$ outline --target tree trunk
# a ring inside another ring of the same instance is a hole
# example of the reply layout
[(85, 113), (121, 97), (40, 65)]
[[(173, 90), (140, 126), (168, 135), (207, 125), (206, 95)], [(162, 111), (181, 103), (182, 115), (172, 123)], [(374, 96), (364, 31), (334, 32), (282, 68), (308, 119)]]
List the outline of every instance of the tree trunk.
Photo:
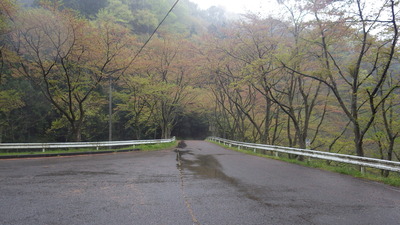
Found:
[(82, 140), (81, 135), (81, 133), (82, 121), (75, 121), (73, 122), (72, 122), (71, 139), (74, 142), (80, 142)]
[(273, 136), (271, 142), (268, 144), (274, 145), (278, 138), (279, 134), (278, 135), (279, 123), (279, 109), (277, 109), (274, 116), (275, 117), (274, 124), (275, 122)]
[(2, 143), (3, 135), (3, 126), (0, 126), (0, 143)]
[(264, 130), (264, 134), (261, 134), (261, 143), (270, 144), (271, 144), (270, 131), (272, 122), (271, 111), (272, 104), (270, 100), (267, 98), (265, 98), (266, 103), (265, 110), (265, 119)]
[[(306, 134), (303, 133), (299, 133), (298, 137), (299, 145), (300, 149), (306, 149)], [(300, 155), (298, 155), (297, 158), (300, 161), (304, 161), (304, 156)], [(300, 132), (300, 130), (298, 131)]]
[(359, 156), (364, 157), (363, 140), (363, 138), (360, 132), (360, 128), (359, 128), (358, 124), (354, 124), (354, 129), (353, 127), (354, 135), (355, 139), (354, 140), (356, 151), (357, 156)]
[(162, 131), (162, 135), (161, 138), (163, 139), (167, 139), (171, 137), (171, 127), (169, 123), (163, 123), (161, 127)]
[[(393, 151), (395, 142), (395, 138), (390, 138), (390, 142), (387, 155), (387, 160), (392, 161), (393, 157)], [(390, 172), (389, 170), (383, 170), (383, 173), (382, 174), (384, 177), (388, 177)]]

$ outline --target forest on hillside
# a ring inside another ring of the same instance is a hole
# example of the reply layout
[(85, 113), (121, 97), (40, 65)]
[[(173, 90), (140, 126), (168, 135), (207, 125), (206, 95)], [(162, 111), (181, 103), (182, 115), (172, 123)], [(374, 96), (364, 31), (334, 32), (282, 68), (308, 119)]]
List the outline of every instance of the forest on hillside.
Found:
[(175, 0), (20, 0), (3, 0), (0, 5), (0, 142), (32, 142), (117, 140), (178, 137), (183, 138), (205, 138), (208, 134), (236, 140), (306, 148), (393, 160), (400, 159), (400, 114), (398, 26), (399, 0), (375, 0), (373, 7), (364, 0), (339, 1), (325, 0), (282, 0), (275, 16), (245, 14), (229, 20), (225, 11), (217, 7), (201, 10), (189, 0), (180, 0), (152, 38), (146, 42), (174, 4)]

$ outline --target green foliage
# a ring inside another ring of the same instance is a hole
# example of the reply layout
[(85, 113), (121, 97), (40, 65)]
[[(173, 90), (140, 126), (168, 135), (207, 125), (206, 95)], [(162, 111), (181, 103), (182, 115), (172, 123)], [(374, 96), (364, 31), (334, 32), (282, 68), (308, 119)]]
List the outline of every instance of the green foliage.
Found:
[(110, 18), (112, 21), (120, 23), (126, 24), (130, 23), (133, 19), (133, 14), (129, 8), (129, 6), (124, 2), (126, 1), (118, 0), (108, 0), (108, 5), (100, 10), (97, 16), (99, 18)]
[(94, 17), (98, 12), (101, 9), (107, 6), (108, 2), (108, 0), (34, 0), (33, 5), (36, 6), (55, 6), (58, 8), (66, 8), (75, 10), (79, 12), (84, 16), (88, 18)]
[[(13, 110), (8, 113), (0, 113), (0, 119), (1, 123), (0, 128), (3, 142), (26, 142), (49, 141), (53, 141), (57, 140), (57, 136), (64, 135), (61, 132), (54, 136), (46, 136), (46, 130), (49, 128), (51, 121), (58, 117), (44, 98), (29, 82), (21, 78), (16, 78), (12, 79), (8, 79), (7, 83), (2, 86), (12, 91), (11, 93), (18, 91), (18, 93), (11, 98), (18, 98), (18, 102), (20, 103), (19, 107), (14, 107)], [(66, 139), (62, 139), (59, 141), (63, 141)]]
[(5, 129), (9, 128), (10, 124), (11, 114), (11, 112), (15, 112), (15, 110), (24, 106), (24, 102), (22, 101), (21, 96), (22, 94), (18, 92), (15, 90), (1, 90), (0, 88), (0, 143), (2, 142)]
[(154, 117), (153, 112), (154, 111), (156, 95), (159, 90), (151, 81), (151, 80), (145, 77), (138, 77), (132, 77), (126, 78), (126, 88), (119, 92), (114, 93), (115, 98), (118, 103), (117, 104), (116, 111), (122, 112), (127, 121), (124, 125), (125, 129), (133, 129), (134, 132), (133, 137), (136, 139), (142, 139), (143, 137), (147, 137), (153, 133), (157, 126), (153, 118)]
[(8, 29), (10, 24), (9, 23), (10, 17), (14, 11), (16, 6), (15, 5), (15, 1), (11, 0), (4, 0), (0, 5), (0, 37), (6, 33)]
[(159, 21), (156, 15), (149, 10), (148, 10), (143, 9), (143, 10), (136, 10), (133, 16), (132, 23), (131, 23), (135, 32), (142, 33), (149, 33), (154, 30), (157, 26), (159, 22)]
[(0, 113), (8, 114), (12, 111), (23, 106), (24, 106), (24, 104), (21, 98), (21, 96), (22, 94), (15, 90), (0, 90)]
[[(314, 7), (309, 0), (301, 9), (290, 8), (293, 17), (269, 18), (247, 15), (240, 21), (228, 21), (224, 10), (218, 7), (202, 10), (188, 0), (181, 0), (154, 37), (138, 56), (133, 60), (139, 48), (173, 5), (174, 0), (44, 0), (41, 7), (19, 11), (12, 0), (2, 0), (0, 6), (0, 105), (3, 141), (48, 140), (66, 141), (78, 121), (84, 140), (105, 140), (108, 136), (108, 78), (112, 80), (113, 93), (112, 112), (114, 139), (157, 138), (169, 134), (196, 138), (196, 130), (207, 134), (207, 126), (221, 136), (266, 143), (301, 146), (307, 138), (312, 140), (311, 148), (354, 154), (355, 124), (360, 125), (365, 154), (373, 157), (399, 159), (399, 139), (389, 140), (390, 136), (398, 135), (399, 120), (398, 97), (398, 72), (400, 68), (396, 51), (387, 76), (381, 79), (390, 56), (393, 31), (388, 22), (378, 38), (369, 32), (365, 41), (367, 48), (361, 52), (363, 32), (358, 23), (349, 23), (343, 16), (354, 16), (357, 12), (350, 7), (340, 7), (335, 15), (329, 5)], [(346, 4), (350, 2), (339, 1), (334, 4)], [(392, 155), (390, 143), (394, 143)], [(11, 42), (10, 34), (16, 35)]]

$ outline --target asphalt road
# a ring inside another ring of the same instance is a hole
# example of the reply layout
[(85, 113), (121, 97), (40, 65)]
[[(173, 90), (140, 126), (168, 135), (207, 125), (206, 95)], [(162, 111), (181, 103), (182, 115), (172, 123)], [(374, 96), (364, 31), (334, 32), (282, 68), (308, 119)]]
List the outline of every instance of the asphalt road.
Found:
[(210, 143), (199, 141), (188, 141), (178, 149), (180, 157), (174, 149), (154, 152), (137, 152), (84, 156), (7, 160), (0, 160), (0, 224), (76, 225), (89, 224), (97, 225), (124, 224), (166, 224), (171, 225), (210, 224), (214, 225), (277, 224), (400, 224), (400, 189), (373, 182), (357, 179), (347, 176), (304, 167), (273, 160), (255, 157), (224, 149)]

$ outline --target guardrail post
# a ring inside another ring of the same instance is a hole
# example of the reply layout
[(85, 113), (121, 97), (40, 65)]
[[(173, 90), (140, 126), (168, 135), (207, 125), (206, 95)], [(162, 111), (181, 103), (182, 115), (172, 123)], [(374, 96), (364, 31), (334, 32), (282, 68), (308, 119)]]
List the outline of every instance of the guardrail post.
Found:
[[(311, 142), (311, 140), (310, 139), (306, 139), (306, 150), (310, 150)], [(307, 157), (307, 162), (309, 163), (311, 161), (311, 157), (309, 157), (311, 156)]]
[(42, 152), (45, 152), (45, 148), (42, 148)]
[(275, 157), (279, 158), (279, 154), (276, 150), (274, 153), (275, 153)]
[(362, 175), (365, 175), (366, 172), (366, 168), (364, 166), (360, 166), (360, 170)]

